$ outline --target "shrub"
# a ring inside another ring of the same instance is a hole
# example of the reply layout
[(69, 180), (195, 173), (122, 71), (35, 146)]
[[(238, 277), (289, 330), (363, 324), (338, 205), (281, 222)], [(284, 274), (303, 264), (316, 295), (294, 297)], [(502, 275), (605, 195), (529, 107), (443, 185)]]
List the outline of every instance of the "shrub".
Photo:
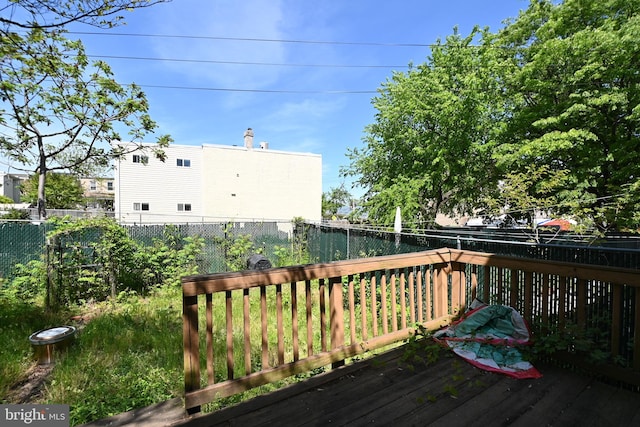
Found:
[[(5, 214), (0, 215), (0, 219), (17, 220), (28, 220), (31, 218), (30, 214), (27, 210), (21, 209), (10, 208)], [(1, 201), (0, 199), (0, 203), (4, 203)]]

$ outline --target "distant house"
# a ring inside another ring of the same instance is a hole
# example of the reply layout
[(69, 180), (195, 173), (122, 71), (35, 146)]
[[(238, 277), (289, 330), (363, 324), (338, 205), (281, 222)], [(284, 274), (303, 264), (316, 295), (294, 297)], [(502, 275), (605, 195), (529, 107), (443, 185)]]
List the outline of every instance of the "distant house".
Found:
[[(116, 219), (123, 223), (183, 223), (225, 221), (289, 221), (296, 216), (315, 221), (321, 220), (322, 176), (322, 158), (317, 154), (279, 151), (269, 149), (267, 143), (261, 143), (259, 148), (253, 148), (251, 143), (242, 146), (205, 145), (199, 146), (173, 145), (165, 149), (166, 161), (162, 162), (153, 155), (150, 143), (116, 160), (114, 178), (115, 200), (114, 206)], [(127, 149), (135, 149), (135, 145), (128, 143), (116, 143)]]
[(27, 180), (29, 176), (26, 174), (20, 174), (4, 172), (0, 172), (0, 194), (1, 194), (11, 199), (16, 203), (21, 203), (21, 193), (20, 186), (23, 181)]
[(102, 209), (112, 211), (114, 204), (115, 192), (114, 179), (112, 178), (96, 177), (87, 177), (79, 179), (83, 190), (83, 194), (86, 200), (87, 208)]

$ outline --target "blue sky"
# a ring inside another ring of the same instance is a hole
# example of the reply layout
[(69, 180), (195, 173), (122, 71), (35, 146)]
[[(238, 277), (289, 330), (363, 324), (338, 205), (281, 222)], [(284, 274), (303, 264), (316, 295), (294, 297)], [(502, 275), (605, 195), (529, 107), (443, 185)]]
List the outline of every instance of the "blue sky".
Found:
[(271, 149), (322, 154), (323, 163), (323, 191), (345, 184), (355, 196), (362, 194), (339, 176), (340, 167), (348, 165), (347, 148), (361, 146), (365, 125), (373, 123), (375, 111), (370, 103), (375, 92), (394, 71), (405, 71), (409, 63), (424, 63), (429, 53), (428, 45), (451, 34), (455, 25), (464, 36), (477, 24), (495, 31), (502, 27), (505, 19), (513, 18), (529, 4), (526, 0), (349, 0), (310, 1), (306, 0), (176, 0), (126, 14), (127, 25), (106, 31), (85, 26), (74, 26), (70, 38), (82, 38), (88, 55), (104, 58), (111, 66), (119, 82), (140, 84), (148, 96), (152, 118), (159, 124), (159, 133), (172, 135), (176, 144), (189, 145), (213, 144), (242, 145), (245, 128), (253, 127), (256, 144), (265, 140)]

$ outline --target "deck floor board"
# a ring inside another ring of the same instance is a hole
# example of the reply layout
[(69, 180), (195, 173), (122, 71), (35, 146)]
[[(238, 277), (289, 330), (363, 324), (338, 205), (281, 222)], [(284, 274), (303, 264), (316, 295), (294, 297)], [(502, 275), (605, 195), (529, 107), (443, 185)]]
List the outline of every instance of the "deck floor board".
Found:
[(544, 377), (537, 379), (518, 380), (502, 375), (482, 371), (446, 352), (434, 364), (427, 366), (420, 364), (410, 365), (402, 361), (403, 349), (397, 349), (368, 360), (361, 361), (311, 378), (305, 381), (210, 414), (206, 414), (174, 424), (187, 427), (210, 426), (360, 426), (371, 424), (401, 426), (466, 426), (471, 425), (504, 426), (637, 426), (640, 419), (640, 394), (604, 384), (594, 379), (551, 366), (538, 367)]

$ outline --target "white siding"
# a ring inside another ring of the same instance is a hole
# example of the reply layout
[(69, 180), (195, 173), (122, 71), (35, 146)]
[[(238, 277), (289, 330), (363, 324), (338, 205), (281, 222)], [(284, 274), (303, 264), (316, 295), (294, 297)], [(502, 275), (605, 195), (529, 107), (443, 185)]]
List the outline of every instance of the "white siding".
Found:
[(247, 149), (243, 147), (204, 146), (204, 162), (208, 165), (216, 165), (205, 169), (203, 183), (205, 190), (204, 200), (205, 210), (208, 214), (218, 217), (257, 220), (265, 219), (290, 221), (294, 216), (316, 221), (321, 219), (322, 173), (322, 156), (313, 154), (284, 152), (265, 149)]
[[(322, 175), (322, 161), (320, 155), (277, 151), (267, 149), (206, 145), (201, 147), (172, 145), (164, 150), (168, 159), (163, 163), (148, 153), (148, 164), (132, 163), (132, 153), (116, 164), (115, 179), (116, 200), (115, 205), (116, 217), (123, 222), (151, 223), (216, 221), (229, 219), (246, 220), (272, 220), (289, 221), (296, 216), (315, 221), (321, 220)], [(149, 211), (134, 210), (134, 203), (149, 203)], [(191, 163), (190, 167), (177, 167), (176, 159), (188, 159)], [(191, 205), (191, 212), (178, 212), (178, 203)]]
[[(115, 189), (116, 195), (115, 204), (116, 218), (124, 222), (153, 223), (176, 222), (191, 222), (200, 220), (203, 214), (202, 207), (202, 147), (188, 146), (173, 146), (164, 150), (167, 156), (164, 162), (154, 157), (150, 150), (146, 152), (138, 151), (128, 154), (116, 164), (115, 177)], [(148, 155), (148, 164), (133, 163), (133, 155)], [(149, 207), (148, 211), (134, 209), (134, 203), (148, 203)], [(190, 167), (177, 167), (177, 159), (190, 160)], [(191, 205), (191, 211), (178, 211), (178, 203)]]

